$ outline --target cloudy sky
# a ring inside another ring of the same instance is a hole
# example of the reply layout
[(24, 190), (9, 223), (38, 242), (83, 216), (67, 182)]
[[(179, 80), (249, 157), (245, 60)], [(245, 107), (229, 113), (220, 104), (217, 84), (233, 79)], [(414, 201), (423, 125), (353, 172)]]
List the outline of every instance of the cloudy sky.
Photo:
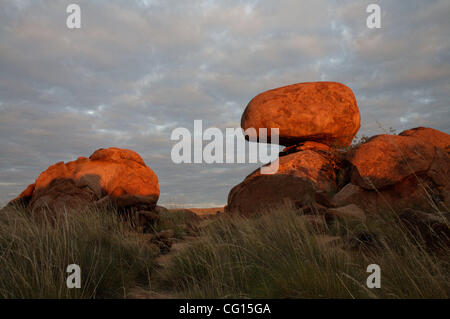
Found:
[[(206, 206), (223, 205), (232, 186), (238, 183), (257, 166), (253, 164), (204, 165), (171, 163), (170, 152), (175, 142), (170, 140), (171, 131), (178, 126), (192, 129), (194, 119), (202, 119), (205, 127), (239, 127), (241, 114), (252, 97), (265, 90), (294, 83), (321, 80), (342, 82), (354, 90), (361, 112), (362, 125), (359, 135), (375, 135), (392, 127), (398, 131), (419, 126), (429, 126), (450, 133), (450, 0), (333, 1), (270, 0), (134, 0), (76, 1), (81, 6), (82, 28), (70, 31), (66, 26), (66, 6), (75, 1), (41, 0), (0, 0), (0, 201), (4, 203), (18, 194), (52, 163), (88, 156), (97, 148), (113, 146), (134, 149), (159, 176), (161, 191), (160, 203), (167, 205)], [(379, 3), (382, 13), (382, 29), (368, 29), (366, 8), (369, 3)]]

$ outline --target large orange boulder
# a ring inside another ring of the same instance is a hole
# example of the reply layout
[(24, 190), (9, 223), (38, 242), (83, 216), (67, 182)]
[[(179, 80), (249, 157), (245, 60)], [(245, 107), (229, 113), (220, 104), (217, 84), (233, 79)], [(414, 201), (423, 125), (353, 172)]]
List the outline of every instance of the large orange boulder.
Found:
[(306, 141), (315, 141), (332, 146), (341, 147), (349, 146), (360, 127), (360, 114), (355, 97), (351, 89), (342, 84), (334, 82), (312, 82), (295, 84), (267, 91), (260, 94), (253, 98), (247, 106), (241, 118), (241, 127), (245, 130), (249, 128), (255, 128), (259, 133), (259, 128), (267, 128), (270, 139), (270, 128), (279, 128), (279, 140), (281, 145), (291, 146)]
[(334, 196), (335, 205), (344, 205), (355, 202), (367, 211), (380, 212), (388, 210), (399, 212), (406, 208), (422, 209), (426, 211), (447, 210), (450, 206), (450, 157), (445, 150), (447, 146), (448, 134), (431, 129), (419, 128), (406, 131), (398, 135), (379, 135), (372, 138), (348, 154), (348, 160), (351, 165), (351, 183)]
[(160, 194), (157, 175), (144, 162), (136, 152), (130, 150), (115, 148), (107, 149), (100, 149), (93, 153), (89, 158), (81, 157), (74, 161), (66, 163), (60, 162), (51, 166), (36, 179), (35, 183), (29, 186), (15, 201), (22, 199), (28, 206), (32, 210), (49, 208), (56, 210), (67, 208), (77, 208), (106, 198), (116, 203), (121, 209), (133, 206), (142, 206), (146, 209), (154, 209)]
[(409, 176), (419, 172), (425, 171), (430, 167), (435, 155), (435, 147), (420, 140), (411, 137), (394, 135), (379, 135), (372, 138), (367, 142), (361, 145), (354, 151), (349, 154), (349, 160), (352, 165), (352, 182), (366, 189), (377, 189), (397, 183)]
[(250, 216), (295, 203), (297, 205), (304, 205), (311, 201), (317, 191), (332, 192), (336, 190), (336, 176), (332, 165), (327, 157), (314, 150), (306, 150), (286, 155), (277, 159), (279, 167), (278, 171), (274, 174), (267, 175), (261, 174), (260, 169), (247, 176), (244, 181), (233, 188), (229, 193), (226, 211), (232, 214), (237, 214), (245, 216)]

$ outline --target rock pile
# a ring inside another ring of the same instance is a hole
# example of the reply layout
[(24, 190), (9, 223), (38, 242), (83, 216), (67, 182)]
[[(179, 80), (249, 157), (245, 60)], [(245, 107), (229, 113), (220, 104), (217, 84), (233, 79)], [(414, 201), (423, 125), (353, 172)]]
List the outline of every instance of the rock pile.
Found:
[(253, 98), (242, 115), (241, 125), (243, 129), (264, 127), (280, 129), (280, 144), (287, 146), (280, 154), (278, 171), (272, 175), (262, 175), (259, 169), (248, 176), (230, 191), (226, 212), (249, 216), (267, 211), (278, 206), (292, 205), (302, 210), (312, 205), (319, 211), (330, 216), (353, 216), (362, 220), (366, 214), (390, 211), (400, 214), (409, 208), (427, 212), (448, 211), (450, 207), (450, 135), (431, 128), (417, 128), (405, 131), (397, 135), (378, 135), (359, 145), (349, 146), (360, 126), (360, 117), (356, 101), (350, 88), (338, 83), (318, 82), (296, 84), (264, 92)]
[(252, 127), (256, 129), (263, 128), (279, 128), (280, 144), (287, 146), (280, 155), (278, 171), (272, 175), (262, 175), (259, 169), (248, 176), (243, 182), (232, 189), (228, 198), (227, 211), (247, 215), (279, 205), (287, 201), (293, 201), (307, 204), (317, 191), (328, 193), (336, 192), (338, 187), (336, 169), (338, 162), (332, 155), (332, 150), (338, 147), (345, 147), (350, 145), (360, 126), (360, 116), (355, 97), (350, 89), (343, 84), (332, 82), (316, 82), (295, 84), (261, 93), (251, 100), (242, 116), (241, 125), (244, 130)]
[(160, 193), (158, 179), (155, 173), (148, 167), (137, 153), (131, 150), (114, 148), (96, 150), (89, 158), (82, 157), (68, 163), (60, 162), (53, 165), (39, 175), (34, 184), (29, 185), (26, 190), (9, 204), (22, 203), (33, 215), (51, 212), (57, 214), (66, 211), (77, 211), (90, 205), (103, 205), (113, 203), (121, 212), (130, 211), (138, 213), (139, 219), (154, 220), (158, 219), (158, 210), (156, 206)]
[(448, 151), (450, 146), (450, 135), (431, 128), (420, 127), (402, 132), (398, 135), (382, 135), (374, 136), (365, 143), (345, 154), (349, 165), (349, 183), (335, 195), (332, 202), (337, 206), (355, 203), (368, 212), (382, 212), (388, 210), (396, 212), (400, 212), (408, 208), (426, 211), (448, 211), (450, 207), (450, 159)]

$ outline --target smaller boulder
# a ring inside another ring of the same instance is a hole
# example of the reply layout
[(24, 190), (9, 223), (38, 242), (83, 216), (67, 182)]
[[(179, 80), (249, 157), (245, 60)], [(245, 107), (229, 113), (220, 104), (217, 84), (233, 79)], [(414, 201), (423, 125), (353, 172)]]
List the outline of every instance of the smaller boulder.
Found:
[(339, 192), (335, 194), (331, 201), (331, 206), (338, 207), (346, 206), (351, 204), (355, 204), (369, 212), (376, 212), (378, 208), (378, 197), (376, 192), (368, 191), (357, 185), (350, 183), (342, 188)]
[(56, 213), (71, 210), (79, 210), (91, 204), (97, 208), (113, 202), (121, 210), (137, 209), (146, 210), (154, 210), (160, 194), (157, 175), (148, 167), (137, 153), (131, 150), (114, 148), (96, 150), (89, 158), (81, 157), (74, 161), (56, 163), (40, 174), (35, 183), (31, 185), (15, 199), (11, 203), (24, 203), (29, 211), (43, 211), (46, 207)]

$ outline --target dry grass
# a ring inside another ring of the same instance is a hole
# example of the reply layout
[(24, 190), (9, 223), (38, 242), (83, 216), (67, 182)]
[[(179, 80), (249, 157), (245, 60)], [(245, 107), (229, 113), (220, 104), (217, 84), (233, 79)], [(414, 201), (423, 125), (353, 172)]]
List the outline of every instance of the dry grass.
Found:
[[(67, 214), (59, 220), (35, 220), (25, 213), (23, 209), (11, 207), (0, 211), (0, 268), (2, 272), (0, 283), (0, 298), (108, 298), (125, 297), (130, 289), (138, 285), (149, 285), (151, 273), (156, 252), (144, 244), (143, 237), (134, 231), (129, 222), (124, 221), (113, 211), (90, 210), (74, 214)], [(67, 274), (66, 267), (70, 264), (78, 264), (81, 268), (82, 289), (68, 289), (66, 285)]]
[[(0, 264), (1, 270), (0, 298), (119, 298), (131, 296), (137, 287), (157, 293), (184, 298), (434, 298), (450, 298), (450, 262), (449, 239), (435, 233), (430, 245), (429, 238), (423, 238), (420, 231), (404, 223), (396, 215), (368, 216), (366, 223), (353, 220), (335, 220), (322, 227), (313, 227), (293, 209), (280, 209), (252, 219), (224, 216), (213, 219), (202, 229), (200, 238), (174, 256), (164, 270), (155, 271), (156, 252), (146, 245), (144, 236), (135, 232), (129, 222), (123, 220), (113, 211), (88, 211), (73, 215), (68, 214), (58, 221), (47, 220), (35, 221), (20, 208), (10, 208), (0, 213)], [(82, 272), (82, 289), (66, 289), (66, 266), (73, 263), (80, 265)], [(381, 289), (366, 288), (367, 266), (374, 263), (381, 266)], [(185, 218), (181, 211), (173, 214), (163, 214), (160, 228), (178, 226)]]
[[(294, 212), (281, 210), (253, 219), (237, 218), (223, 218), (218, 220), (204, 231), (202, 240), (176, 258), (174, 264), (168, 271), (164, 278), (166, 286), (174, 288), (180, 296), (195, 298), (396, 298), (448, 298), (450, 294), (450, 253), (447, 238), (437, 239), (433, 248), (428, 247), (423, 239), (394, 216), (369, 218), (365, 224), (358, 222), (334, 222), (324, 233), (319, 233)], [(381, 266), (381, 289), (370, 289), (366, 288), (367, 266), (374, 263)], [(331, 236), (338, 235), (337, 241), (326, 241)]]

